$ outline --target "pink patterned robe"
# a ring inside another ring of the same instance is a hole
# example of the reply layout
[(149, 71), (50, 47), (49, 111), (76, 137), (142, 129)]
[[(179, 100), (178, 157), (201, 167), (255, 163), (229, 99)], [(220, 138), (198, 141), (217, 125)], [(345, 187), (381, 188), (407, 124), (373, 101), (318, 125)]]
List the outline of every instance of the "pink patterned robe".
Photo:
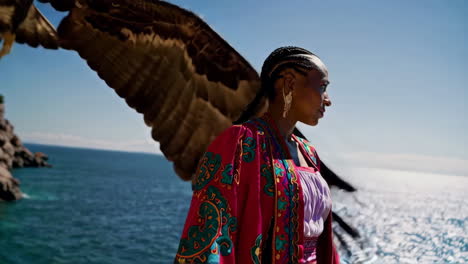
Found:
[[(304, 254), (304, 207), (300, 180), (294, 170), (293, 162), (285, 150), (284, 143), (277, 141), (283, 138), (278, 135), (276, 126), (267, 113), (261, 118), (257, 118), (240, 125), (235, 125), (227, 129), (212, 142), (199, 163), (193, 186), (193, 196), (174, 263), (242, 263), (298, 263)], [(324, 230), (317, 243), (317, 264), (339, 264), (339, 257), (333, 243), (331, 223), (332, 219), (331, 210), (325, 223)], [(318, 157), (314, 148), (305, 140), (294, 136), (299, 145), (304, 157), (319, 168)]]

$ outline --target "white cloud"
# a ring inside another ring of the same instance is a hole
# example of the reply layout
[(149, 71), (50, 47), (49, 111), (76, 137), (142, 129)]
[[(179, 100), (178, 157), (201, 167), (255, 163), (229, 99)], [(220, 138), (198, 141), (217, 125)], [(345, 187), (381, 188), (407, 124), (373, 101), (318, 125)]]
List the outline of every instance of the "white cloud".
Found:
[(162, 154), (159, 147), (159, 144), (150, 138), (139, 140), (117, 141), (87, 138), (70, 134), (56, 133), (51, 133), (34, 132), (22, 134), (20, 138), (25, 142), (44, 144), (87, 148), (102, 149), (136, 152), (145, 152), (149, 153)]

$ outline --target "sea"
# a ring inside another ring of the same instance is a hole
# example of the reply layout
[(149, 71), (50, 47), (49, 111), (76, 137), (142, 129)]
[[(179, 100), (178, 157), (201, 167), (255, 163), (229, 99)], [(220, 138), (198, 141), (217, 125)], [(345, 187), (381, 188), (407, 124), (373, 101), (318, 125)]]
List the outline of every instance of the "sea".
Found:
[[(162, 156), (154, 154), (88, 149), (31, 144), (24, 145), (34, 152), (40, 151), (47, 154), (52, 168), (29, 168), (13, 169), (12, 174), (21, 181), (21, 188), (27, 197), (16, 202), (0, 203), (0, 264), (76, 264), (85, 263), (108, 264), (139, 263), (173, 263), (191, 198), (191, 185), (176, 176), (170, 163)], [(355, 194), (333, 189), (332, 194), (334, 211), (360, 232), (360, 237), (355, 239), (345, 233), (338, 224), (334, 223), (335, 241), (343, 264), (358, 263), (468, 263), (468, 177), (380, 169), (356, 168), (346, 177), (358, 190)]]

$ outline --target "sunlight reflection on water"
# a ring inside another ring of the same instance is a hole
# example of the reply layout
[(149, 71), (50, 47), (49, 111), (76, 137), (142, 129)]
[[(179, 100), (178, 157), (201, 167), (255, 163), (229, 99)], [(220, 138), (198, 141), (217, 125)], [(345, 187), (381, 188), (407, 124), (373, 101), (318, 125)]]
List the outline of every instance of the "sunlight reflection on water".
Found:
[[(352, 194), (333, 189), (334, 211), (360, 230), (363, 237), (356, 241), (345, 235), (337, 240), (337, 244), (346, 243), (350, 249), (350, 253), (340, 248), (340, 254), (344, 263), (468, 263), (468, 242), (466, 222), (468, 221), (468, 194), (468, 177), (392, 170), (355, 168), (352, 178), (348, 178), (358, 189), (358, 193)], [(340, 226), (334, 225), (335, 230), (339, 230)]]

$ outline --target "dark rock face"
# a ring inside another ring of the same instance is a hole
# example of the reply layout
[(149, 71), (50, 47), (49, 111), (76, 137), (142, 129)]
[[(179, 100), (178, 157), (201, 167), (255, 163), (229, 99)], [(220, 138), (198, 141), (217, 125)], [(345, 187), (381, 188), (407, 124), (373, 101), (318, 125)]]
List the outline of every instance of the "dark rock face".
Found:
[(46, 161), (48, 160), (48, 156), (41, 152), (33, 153), (23, 146), (21, 141), (18, 136), (14, 134), (14, 128), (9, 121), (4, 118), (5, 107), (3, 103), (0, 103), (0, 201), (12, 201), (22, 198), (22, 194), (19, 188), (20, 183), (19, 180), (12, 177), (10, 170), (14, 168), (31, 167), (51, 167)]
[(12, 177), (11, 173), (5, 167), (1, 166), (0, 167), (0, 201), (10, 201), (17, 200), (21, 198), (22, 198), (22, 194), (19, 188), (19, 184), (20, 184), (19, 180), (16, 179)]

